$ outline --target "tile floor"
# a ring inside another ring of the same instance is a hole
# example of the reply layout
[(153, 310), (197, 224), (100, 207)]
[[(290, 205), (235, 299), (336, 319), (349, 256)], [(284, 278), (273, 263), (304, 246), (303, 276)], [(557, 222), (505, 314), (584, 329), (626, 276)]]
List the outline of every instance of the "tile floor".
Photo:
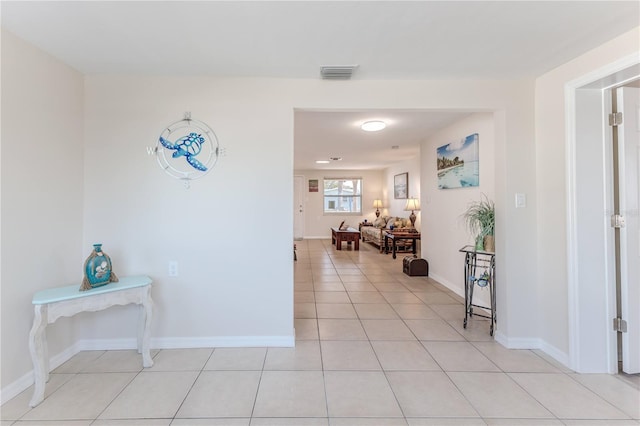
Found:
[(577, 375), (537, 351), (505, 349), (489, 337), (487, 320), (473, 319), (466, 330), (462, 328), (463, 305), (459, 297), (429, 278), (402, 275), (402, 255), (395, 261), (365, 243), (360, 250), (335, 251), (328, 240), (297, 241), (298, 260), (295, 264), (295, 348), (248, 348), (182, 349), (154, 351), (155, 366), (142, 371), (140, 356), (134, 351), (91, 351), (79, 353), (52, 373), (44, 402), (32, 410), (27, 405), (33, 389), (29, 389), (1, 407), (1, 425), (97, 425), (177, 425), (312, 426), (483, 425), (640, 425), (640, 382), (637, 376)]

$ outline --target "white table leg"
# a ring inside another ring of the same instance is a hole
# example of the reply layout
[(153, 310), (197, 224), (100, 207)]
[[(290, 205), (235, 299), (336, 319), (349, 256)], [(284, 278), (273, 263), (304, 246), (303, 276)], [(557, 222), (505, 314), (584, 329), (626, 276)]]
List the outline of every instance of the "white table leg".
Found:
[(149, 287), (147, 287), (146, 296), (142, 304), (143, 317), (139, 323), (143, 326), (141, 336), (142, 334), (141, 350), (143, 358), (143, 367), (148, 368), (153, 366), (153, 361), (150, 355), (150, 331), (153, 312), (153, 300), (152, 300)]
[(49, 306), (45, 305), (43, 311), (43, 320), (44, 326), (43, 324), (40, 340), (42, 344), (42, 356), (44, 368), (45, 376), (45, 382), (48, 383), (50, 378), (50, 371), (48, 345), (48, 340), (46, 336), (46, 328), (48, 324), (47, 317), (47, 312)]
[(34, 407), (43, 401), (44, 397), (45, 385), (48, 378), (48, 366), (46, 342), (45, 330), (47, 323), (47, 309), (46, 305), (35, 305), (34, 308), (35, 313), (34, 320), (29, 336), (29, 347), (34, 368), (34, 392), (30, 403), (30, 407)]
[(138, 317), (137, 340), (137, 352), (142, 355), (142, 344), (144, 333), (145, 324), (146, 318), (146, 314), (144, 306), (141, 303), (138, 307)]

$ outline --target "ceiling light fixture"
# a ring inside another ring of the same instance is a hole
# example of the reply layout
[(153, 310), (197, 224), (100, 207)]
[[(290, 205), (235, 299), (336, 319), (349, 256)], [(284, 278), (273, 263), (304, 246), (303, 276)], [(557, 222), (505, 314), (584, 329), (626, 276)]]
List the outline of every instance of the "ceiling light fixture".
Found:
[(318, 164), (326, 164), (330, 163), (330, 160), (316, 160), (315, 162)]
[(384, 121), (376, 120), (372, 120), (374, 121), (369, 121), (365, 122), (361, 125), (361, 129), (365, 131), (373, 132), (382, 130), (386, 127), (386, 123)]

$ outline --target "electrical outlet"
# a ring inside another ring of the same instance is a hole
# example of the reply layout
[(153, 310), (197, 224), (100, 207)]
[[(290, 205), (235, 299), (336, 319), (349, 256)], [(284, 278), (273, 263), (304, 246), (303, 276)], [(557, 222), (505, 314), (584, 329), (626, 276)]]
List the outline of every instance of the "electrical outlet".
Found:
[(168, 271), (168, 275), (173, 277), (177, 277), (178, 275), (178, 262), (176, 261), (169, 261)]

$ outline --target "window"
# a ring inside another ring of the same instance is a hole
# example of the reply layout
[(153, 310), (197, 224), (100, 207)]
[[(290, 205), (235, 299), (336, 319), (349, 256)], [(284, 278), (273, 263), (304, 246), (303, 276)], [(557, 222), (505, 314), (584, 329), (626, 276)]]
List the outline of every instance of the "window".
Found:
[(361, 204), (362, 200), (362, 178), (344, 178), (340, 179), (336, 178), (334, 179), (324, 179), (324, 213), (331, 214), (335, 213), (338, 214), (361, 214), (362, 210)]

